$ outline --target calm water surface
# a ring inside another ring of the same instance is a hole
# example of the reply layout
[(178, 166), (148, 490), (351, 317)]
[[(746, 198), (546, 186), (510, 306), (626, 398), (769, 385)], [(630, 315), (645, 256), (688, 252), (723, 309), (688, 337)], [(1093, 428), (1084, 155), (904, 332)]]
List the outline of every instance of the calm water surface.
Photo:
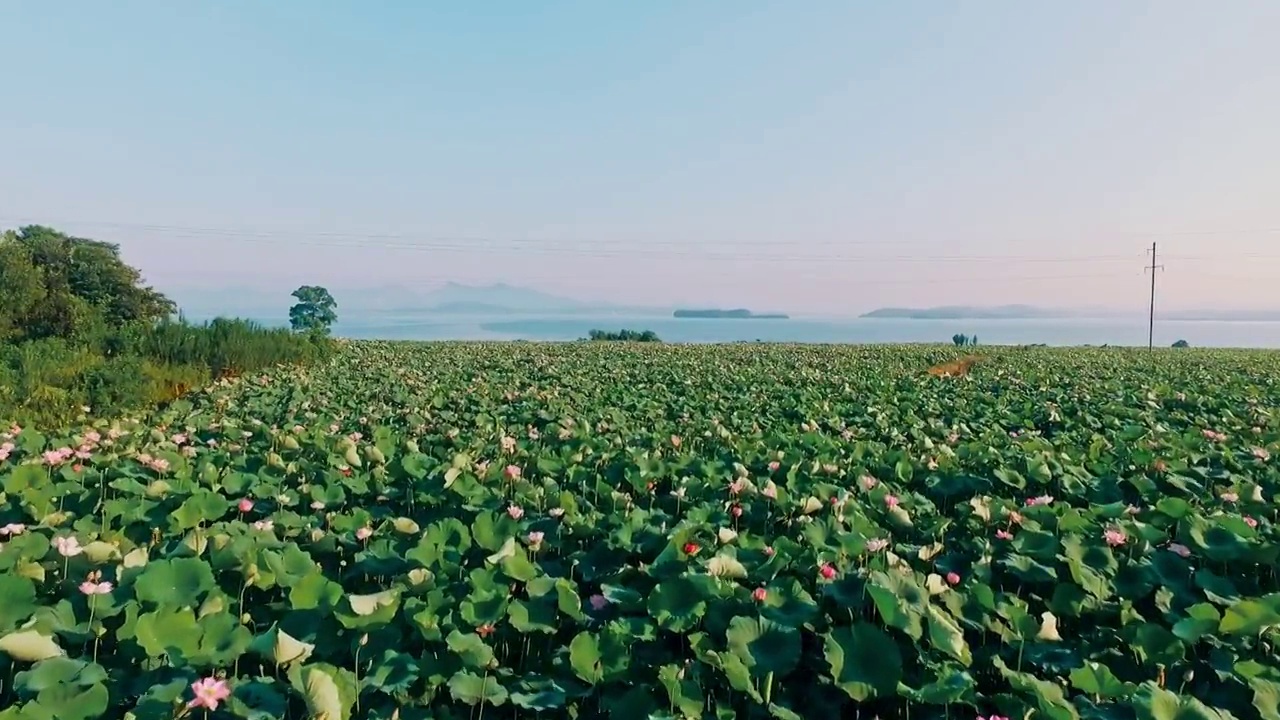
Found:
[[(716, 343), (754, 341), (800, 343), (893, 343), (948, 342), (956, 332), (977, 336), (980, 344), (1013, 344), (1146, 346), (1147, 318), (988, 320), (939, 320), (794, 318), (786, 320), (675, 319), (668, 316), (598, 316), (512, 317), (449, 316), (426, 313), (372, 313), (337, 325), (336, 334), (355, 339), (418, 340), (504, 340), (569, 341), (585, 337), (590, 330), (654, 330), (664, 342), (693, 343)], [(1155, 343), (1165, 347), (1182, 338), (1195, 347), (1233, 347), (1280, 348), (1280, 322), (1156, 321)]]

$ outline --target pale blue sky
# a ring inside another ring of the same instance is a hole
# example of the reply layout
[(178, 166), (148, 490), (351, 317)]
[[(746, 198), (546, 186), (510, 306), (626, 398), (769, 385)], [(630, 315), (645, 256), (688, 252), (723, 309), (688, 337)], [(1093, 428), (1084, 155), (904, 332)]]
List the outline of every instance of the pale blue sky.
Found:
[(162, 288), (241, 286), (290, 289), (303, 281), (340, 287), (500, 280), (583, 298), (630, 303), (678, 302), (808, 311), (861, 311), (877, 305), (1022, 302), (1145, 308), (1144, 247), (1156, 239), (1169, 254), (1160, 292), (1165, 307), (1280, 307), (1280, 2), (1152, 0), (1054, 2), (825, 1), (361, 3), (302, 0), (195, 2), (60, 1), (0, 3), (5, 58), (0, 119), (0, 226), (32, 219), (114, 242)]

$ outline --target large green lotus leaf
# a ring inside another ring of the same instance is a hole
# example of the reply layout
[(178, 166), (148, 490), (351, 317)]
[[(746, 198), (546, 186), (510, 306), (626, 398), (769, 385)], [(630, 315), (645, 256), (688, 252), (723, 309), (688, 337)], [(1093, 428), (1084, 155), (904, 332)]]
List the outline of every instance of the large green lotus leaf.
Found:
[(508, 594), (497, 590), (477, 589), (459, 604), (459, 611), (462, 619), (469, 624), (476, 627), (495, 624), (506, 615), (509, 601)]
[(1111, 699), (1118, 698), (1125, 698), (1133, 694), (1136, 688), (1133, 684), (1120, 681), (1108, 667), (1101, 663), (1091, 661), (1069, 673), (1070, 681), (1073, 687), (1092, 696)]
[(63, 685), (89, 686), (107, 681), (108, 675), (102, 666), (79, 660), (59, 656), (36, 663), (31, 669), (16, 674), (14, 678), (15, 686), (32, 695), (37, 694), (45, 690)]
[(589, 685), (596, 685), (602, 680), (604, 675), (600, 643), (597, 637), (590, 632), (584, 631), (575, 636), (569, 645), (569, 657), (570, 665), (576, 676)]
[(542, 712), (564, 707), (566, 702), (566, 693), (565, 689), (552, 680), (543, 679), (523, 680), (518, 689), (510, 692), (510, 700), (513, 705), (524, 709)]
[(1030, 674), (1015, 671), (1009, 668), (1001, 658), (997, 657), (991, 662), (1014, 690), (1034, 698), (1038, 712), (1037, 717), (1044, 717), (1053, 720), (1079, 720), (1080, 716), (1078, 711), (1072, 703), (1068, 701), (1062, 686), (1036, 677)]
[(536, 578), (539, 572), (538, 567), (530, 559), (527, 552), (522, 548), (517, 547), (512, 554), (501, 561), (501, 567), (504, 574), (508, 577), (519, 582), (529, 582)]
[(254, 638), (248, 649), (279, 666), (305, 662), (315, 650), (315, 645), (298, 640), (279, 628), (278, 624), (273, 624), (270, 630)]
[(552, 604), (539, 600), (525, 601), (513, 600), (507, 608), (508, 616), (513, 627), (521, 633), (537, 632), (549, 634), (554, 634), (558, 629), (556, 608)]
[(251, 681), (249, 682), (237, 682), (232, 689), (232, 695), (227, 701), (227, 709), (236, 716), (248, 720), (277, 720), (288, 715), (288, 706), (287, 687), (276, 681)]
[(194, 611), (184, 607), (163, 607), (151, 612), (143, 613), (138, 617), (135, 629), (137, 642), (150, 657), (159, 658), (176, 652), (183, 657), (191, 657), (198, 654), (201, 634)]
[(4, 492), (11, 495), (20, 496), (27, 490), (45, 485), (49, 482), (48, 472), (43, 466), (37, 465), (24, 464), (17, 467), (3, 479), (3, 488)]
[(947, 664), (937, 671), (936, 679), (917, 689), (901, 686), (899, 691), (911, 701), (931, 705), (952, 705), (960, 702), (972, 693), (976, 685), (974, 678), (966, 670)]
[(801, 644), (800, 633), (794, 628), (762, 618), (752, 618), (737, 616), (730, 621), (726, 636), (729, 650), (758, 675), (776, 674), (784, 675), (794, 670), (800, 660)]
[(765, 599), (760, 608), (761, 617), (783, 625), (800, 628), (810, 621), (819, 612), (819, 607), (812, 597), (798, 581), (793, 580), (789, 583), (768, 588)]
[(0, 574), (0, 632), (7, 631), (16, 627), (34, 613), (37, 607), (35, 585), (30, 579), (14, 574)]
[(138, 600), (166, 607), (183, 606), (196, 607), (206, 594), (216, 587), (212, 570), (206, 562), (198, 558), (179, 558), (153, 561), (147, 564), (135, 580), (134, 591)]
[(1258, 678), (1250, 678), (1249, 683), (1250, 688), (1253, 692), (1253, 706), (1258, 712), (1261, 720), (1280, 720), (1280, 684), (1275, 681)]
[(65, 651), (60, 647), (52, 636), (44, 634), (36, 630), (19, 630), (0, 637), (0, 651), (21, 662), (32, 663), (66, 655)]
[(1180, 639), (1189, 644), (1194, 644), (1201, 638), (1218, 630), (1221, 617), (1213, 605), (1206, 603), (1199, 603), (1186, 609), (1187, 616), (1175, 623), (1172, 627), (1173, 634)]
[(885, 573), (878, 571), (871, 573), (866, 589), (883, 621), (888, 626), (902, 630), (914, 639), (919, 640), (924, 634), (924, 622), (929, 610), (928, 593), (913, 578), (900, 573)]
[(704, 703), (704, 698), (699, 685), (682, 670), (679, 665), (669, 664), (659, 668), (658, 677), (667, 694), (668, 704), (675, 716), (695, 720), (702, 717), (702, 710)]
[(1280, 595), (1269, 595), (1263, 598), (1239, 600), (1226, 608), (1217, 630), (1226, 635), (1239, 635), (1256, 636), (1268, 629), (1280, 626)]
[(75, 684), (64, 684), (48, 688), (40, 692), (34, 701), (24, 705), (18, 717), (25, 719), (74, 720), (90, 720), (103, 717), (107, 712), (111, 698), (106, 685), (99, 683), (85, 687)]
[(940, 608), (932, 605), (929, 609), (928, 626), (928, 632), (931, 645), (946, 654), (968, 667), (972, 662), (971, 652), (960, 627), (956, 620)]
[(209, 524), (225, 515), (230, 508), (230, 502), (220, 494), (207, 490), (202, 489), (197, 491), (191, 496), (175, 511), (170, 515), (171, 523), (176, 530), (188, 530)]
[(308, 665), (294, 665), (289, 672), (290, 684), (303, 698), (310, 713), (313, 718), (328, 720), (350, 720), (357, 692), (354, 675), (349, 671), (323, 663)]
[(453, 630), (446, 639), (446, 643), (451, 651), (455, 654), (469, 667), (477, 669), (487, 669), (495, 664), (495, 658), (493, 650), (478, 634), (472, 633), (465, 634), (457, 630)]
[(240, 623), (238, 617), (226, 612), (219, 612), (200, 617), (197, 623), (201, 632), (198, 654), (187, 659), (191, 662), (209, 666), (222, 666), (232, 662), (248, 649), (253, 639), (252, 633)]
[(341, 585), (329, 579), (319, 572), (314, 572), (299, 579), (289, 590), (289, 600), (291, 607), (295, 610), (329, 609), (338, 607), (343, 596), (343, 591)]
[(363, 686), (373, 688), (382, 693), (394, 696), (406, 692), (419, 678), (419, 666), (417, 661), (408, 654), (387, 649), (370, 665), (361, 679)]
[(706, 612), (707, 604), (703, 588), (686, 577), (682, 576), (665, 580), (656, 587), (649, 597), (648, 611), (661, 627), (674, 632), (684, 632), (695, 626)]
[(898, 646), (889, 635), (879, 628), (868, 623), (859, 623), (852, 626), (841, 626), (824, 636), (824, 655), (831, 669), (833, 682), (854, 700), (860, 702), (877, 697), (892, 697), (895, 693), (903, 672), (903, 660)]
[(503, 705), (508, 699), (508, 692), (498, 681), (495, 677), (488, 675), (483, 677), (467, 671), (462, 671), (455, 674), (448, 682), (448, 686), (451, 697), (458, 701), (471, 706), (487, 704), (497, 707)]
[(401, 595), (399, 589), (393, 588), (378, 593), (359, 595), (345, 595), (335, 612), (335, 616), (343, 626), (349, 629), (371, 628), (383, 625), (391, 621), (398, 612)]
[(1154, 682), (1148, 681), (1139, 687), (1131, 702), (1138, 720), (1234, 720), (1230, 713), (1209, 708), (1193, 697), (1183, 696), (1157, 686)]

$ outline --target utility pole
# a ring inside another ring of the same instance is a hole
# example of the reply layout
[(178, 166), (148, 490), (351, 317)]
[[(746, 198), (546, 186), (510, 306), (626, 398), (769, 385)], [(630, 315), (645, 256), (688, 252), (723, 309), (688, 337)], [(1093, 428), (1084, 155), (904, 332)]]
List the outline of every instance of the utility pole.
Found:
[(1151, 256), (1151, 265), (1144, 267), (1144, 271), (1149, 271), (1151, 275), (1151, 283), (1149, 313), (1149, 323), (1148, 346), (1149, 351), (1153, 350), (1154, 318), (1154, 307), (1156, 283), (1156, 269), (1163, 269), (1163, 265), (1157, 265), (1157, 246), (1154, 241), (1149, 251)]

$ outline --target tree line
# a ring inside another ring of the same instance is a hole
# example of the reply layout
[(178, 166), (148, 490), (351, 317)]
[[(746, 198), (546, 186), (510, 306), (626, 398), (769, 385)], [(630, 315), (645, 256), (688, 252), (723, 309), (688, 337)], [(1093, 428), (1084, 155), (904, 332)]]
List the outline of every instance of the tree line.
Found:
[(310, 362), (326, 357), (333, 348), (327, 334), (336, 318), (336, 303), (326, 289), (307, 285), (293, 293), (298, 302), (290, 311), (291, 329), (268, 328), (246, 320), (220, 318), (197, 325), (178, 316), (175, 302), (144, 282), (140, 271), (124, 262), (116, 244), (71, 236), (48, 227), (32, 225), (0, 233), (0, 420), (54, 424), (66, 422), (88, 407), (98, 416), (164, 402), (220, 378), (283, 364)]

